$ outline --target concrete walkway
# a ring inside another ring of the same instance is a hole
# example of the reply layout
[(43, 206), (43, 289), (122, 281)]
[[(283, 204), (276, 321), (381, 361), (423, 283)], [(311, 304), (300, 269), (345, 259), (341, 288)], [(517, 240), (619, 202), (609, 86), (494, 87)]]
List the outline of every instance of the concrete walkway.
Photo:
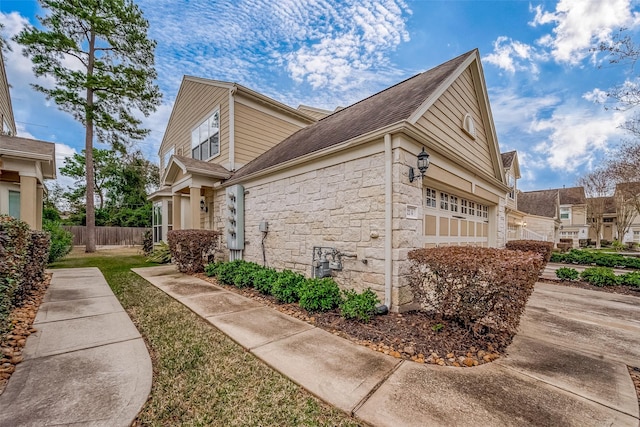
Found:
[(625, 364), (636, 366), (640, 363), (640, 298), (538, 283), (521, 322), (521, 330), (508, 350), (508, 356), (491, 363), (472, 368), (440, 367), (396, 359), (360, 346), (205, 281), (178, 273), (173, 265), (135, 269), (134, 271), (208, 321), (263, 361), (323, 400), (375, 426), (524, 426), (639, 426), (638, 400)]
[(18, 365), (0, 399), (0, 427), (33, 426), (129, 426), (147, 399), (151, 388), (152, 366), (144, 341), (97, 268), (53, 269), (53, 277), (34, 323), (37, 332), (28, 337), (24, 351), (25, 360)]

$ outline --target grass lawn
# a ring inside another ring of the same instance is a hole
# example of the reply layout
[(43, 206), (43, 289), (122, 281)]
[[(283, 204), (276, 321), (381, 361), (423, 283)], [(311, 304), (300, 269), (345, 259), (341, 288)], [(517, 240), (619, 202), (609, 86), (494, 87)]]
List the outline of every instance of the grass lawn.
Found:
[(130, 268), (148, 266), (143, 257), (130, 250), (128, 254), (113, 250), (90, 254), (72, 253), (62, 261), (52, 264), (50, 268), (83, 267), (98, 267), (145, 339), (153, 362), (154, 377), (151, 393), (134, 425), (163, 426), (352, 426), (363, 425), (340, 411), (322, 402), (257, 359), (204, 320), (132, 272)]

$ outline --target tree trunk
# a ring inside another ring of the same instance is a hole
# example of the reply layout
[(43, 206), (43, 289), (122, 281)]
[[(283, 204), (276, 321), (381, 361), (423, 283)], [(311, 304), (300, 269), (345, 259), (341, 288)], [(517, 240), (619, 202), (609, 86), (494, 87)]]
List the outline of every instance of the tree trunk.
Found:
[[(87, 253), (92, 253), (96, 251), (95, 216), (94, 193), (95, 195), (94, 180), (95, 174), (93, 156), (93, 89), (88, 87), (86, 93), (86, 110), (85, 114), (86, 120), (85, 147), (86, 179), (86, 250)], [(95, 33), (90, 28), (89, 53), (87, 75), (87, 80), (90, 81), (93, 73), (95, 50)]]

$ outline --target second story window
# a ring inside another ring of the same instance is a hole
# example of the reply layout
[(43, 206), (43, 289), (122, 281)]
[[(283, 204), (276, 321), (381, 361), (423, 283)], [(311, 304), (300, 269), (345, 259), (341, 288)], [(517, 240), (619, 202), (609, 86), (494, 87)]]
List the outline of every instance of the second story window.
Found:
[(566, 220), (570, 219), (571, 212), (571, 208), (569, 207), (561, 207), (560, 210), (560, 219), (562, 220)]
[(510, 187), (509, 198), (513, 200), (514, 198), (515, 200), (515, 184), (516, 184), (514, 176), (510, 173), (507, 175), (508, 186)]
[(200, 160), (206, 160), (219, 154), (220, 149), (219, 138), (220, 116), (219, 111), (216, 111), (198, 126), (192, 130), (191, 142), (192, 158)]

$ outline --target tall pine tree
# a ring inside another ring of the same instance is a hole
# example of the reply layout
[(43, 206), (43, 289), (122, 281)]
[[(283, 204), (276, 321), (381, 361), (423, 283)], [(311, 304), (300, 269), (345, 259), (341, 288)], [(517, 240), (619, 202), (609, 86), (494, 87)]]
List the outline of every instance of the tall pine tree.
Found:
[[(71, 114), (85, 126), (86, 183), (94, 182), (93, 154), (94, 134), (98, 141), (111, 144), (114, 148), (123, 150), (129, 142), (143, 139), (149, 131), (141, 128), (141, 121), (133, 115), (135, 109), (147, 116), (160, 104), (161, 95), (158, 87), (154, 82), (157, 76), (154, 66), (155, 42), (147, 38), (149, 24), (144, 18), (141, 10), (130, 0), (39, 0), (47, 14), (38, 18), (43, 29), (28, 27), (16, 36), (16, 41), (24, 46), (23, 53), (32, 60), (34, 73), (38, 76), (54, 77), (55, 84), (52, 88), (36, 84), (34, 88), (54, 100), (60, 109)], [(95, 220), (94, 187), (88, 184), (86, 194), (87, 252), (95, 252)]]

